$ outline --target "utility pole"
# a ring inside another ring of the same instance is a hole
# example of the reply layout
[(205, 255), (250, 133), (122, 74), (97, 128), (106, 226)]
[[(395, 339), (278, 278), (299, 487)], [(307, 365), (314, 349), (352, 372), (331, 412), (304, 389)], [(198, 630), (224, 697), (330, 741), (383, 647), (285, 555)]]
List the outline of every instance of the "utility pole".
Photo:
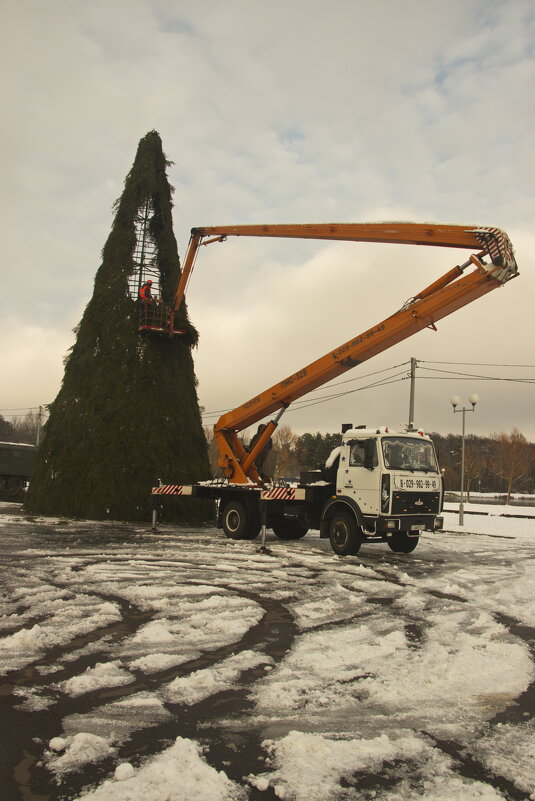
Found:
[(462, 434), (461, 457), (461, 494), (459, 510), (459, 524), (461, 527), (464, 523), (464, 484), (465, 462), (465, 416), (466, 412), (475, 412), (475, 406), (479, 400), (479, 396), (476, 394), (469, 395), (469, 400), (472, 406), (471, 410), (465, 406), (461, 409), (456, 408), (460, 402), (459, 396), (451, 396), (451, 402), (454, 413), (462, 413)]
[(39, 446), (41, 437), (42, 421), (42, 406), (41, 404), (38, 408), (37, 422), (36, 437), (36, 445)]
[(417, 360), (413, 357), (411, 357), (410, 380), (410, 393), (409, 414), (409, 418), (408, 431), (413, 430), (414, 426), (414, 417), (415, 395), (416, 370), (417, 364)]

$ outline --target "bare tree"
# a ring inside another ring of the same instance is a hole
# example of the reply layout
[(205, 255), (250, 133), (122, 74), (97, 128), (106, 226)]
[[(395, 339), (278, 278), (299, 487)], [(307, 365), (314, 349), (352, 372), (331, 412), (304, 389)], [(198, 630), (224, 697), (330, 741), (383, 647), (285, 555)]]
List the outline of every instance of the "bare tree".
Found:
[(467, 501), (470, 501), (470, 492), (473, 487), (473, 482), (480, 476), (485, 464), (486, 455), (484, 451), (483, 443), (482, 439), (475, 436), (468, 436), (465, 441), (465, 474)]
[(37, 412), (30, 410), (23, 418), (17, 417), (12, 418), (12, 424), (17, 436), (17, 441), (30, 444), (37, 444), (38, 434), (41, 424), (41, 415)]
[(295, 476), (298, 470), (298, 464), (295, 452), (295, 446), (299, 437), (291, 431), (290, 427), (286, 425), (281, 425), (275, 432), (272, 439), (274, 448), (277, 452), (277, 462), (276, 475), (279, 477), (291, 477)]
[(218, 460), (219, 454), (212, 426), (204, 426), (204, 432), (207, 444), (208, 454), (212, 475), (216, 476), (220, 474), (218, 467)]
[(524, 436), (518, 429), (513, 428), (511, 434), (502, 433), (495, 435), (496, 449), (494, 473), (506, 481), (507, 505), (510, 501), (510, 497), (516, 482), (528, 474), (532, 465), (533, 457), (530, 445)]

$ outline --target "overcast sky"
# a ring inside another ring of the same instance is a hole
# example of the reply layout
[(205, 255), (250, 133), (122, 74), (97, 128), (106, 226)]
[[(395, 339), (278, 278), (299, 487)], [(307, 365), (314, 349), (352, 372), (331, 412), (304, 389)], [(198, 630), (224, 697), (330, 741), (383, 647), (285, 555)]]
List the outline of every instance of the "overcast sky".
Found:
[[(422, 362), (417, 371), (416, 421), (428, 430), (460, 432), (461, 415), (453, 416), (449, 396), (478, 393), (481, 401), (467, 420), (468, 431), (483, 435), (516, 427), (535, 442), (535, 379), (534, 84), (535, 6), (531, 0), (269, 0), (48, 0), (3, 0), (0, 6), (3, 122), (0, 131), (4, 309), (0, 322), (2, 378), (0, 413), (9, 419), (14, 411), (53, 401), (63, 377), (62, 359), (75, 338), (72, 331), (92, 293), (93, 281), (112, 222), (111, 204), (120, 195), (140, 138), (155, 128), (173, 165), (168, 176), (175, 188), (174, 227), (183, 259), (191, 226), (250, 223), (364, 222), (391, 220), (489, 225), (505, 228), (515, 247), (521, 277), (442, 321), (437, 332), (426, 330), (343, 376), (352, 382), (308, 396), (311, 400), (393, 376), (393, 383), (288, 411), (283, 419), (294, 431), (337, 431), (341, 422), (396, 426), (407, 421), (409, 400), (408, 361), (412, 356)], [(390, 315), (407, 299), (467, 256), (467, 252), (386, 245), (307, 243), (260, 239), (228, 241), (202, 250), (188, 293), (189, 315), (201, 334), (194, 354), (200, 402), (208, 412), (232, 408)], [(531, 379), (531, 383), (454, 377), (435, 369), (508, 379)]]

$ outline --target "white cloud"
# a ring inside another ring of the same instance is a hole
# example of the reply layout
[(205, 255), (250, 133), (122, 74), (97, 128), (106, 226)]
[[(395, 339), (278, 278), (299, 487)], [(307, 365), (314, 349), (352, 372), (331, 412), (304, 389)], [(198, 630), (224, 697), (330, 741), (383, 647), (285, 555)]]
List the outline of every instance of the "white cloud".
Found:
[[(517, 251), (521, 278), (442, 322), (437, 333), (425, 332), (363, 366), (365, 373), (415, 357), (429, 360), (531, 363), (534, 343), (530, 301), (533, 291), (534, 157), (531, 136), (533, 110), (527, 101), (534, 81), (533, 22), (530, 2), (423, 3), (419, 1), (375, 3), (315, 0), (306, 4), (274, 0), (267, 15), (261, 2), (135, 0), (79, 4), (58, 0), (51, 4), (4, 2), (0, 56), (7, 76), (1, 90), (6, 119), (0, 131), (3, 174), (0, 209), (4, 222), (3, 267), (9, 286), (9, 320), (3, 322), (4, 383), (1, 407), (34, 405), (54, 398), (61, 380), (61, 359), (72, 340), (71, 332), (91, 294), (93, 280), (112, 221), (111, 206), (132, 163), (138, 139), (154, 127), (161, 133), (166, 153), (175, 163), (168, 176), (175, 187), (175, 231), (183, 257), (191, 226), (224, 223), (405, 219), (500, 225), (509, 232)], [(201, 401), (208, 410), (238, 404), (394, 311), (409, 296), (436, 277), (443, 256), (387, 252), (380, 248), (332, 246), (263, 241), (223, 245), (203, 254), (191, 285), (189, 308), (202, 337), (196, 361)], [(341, 418), (396, 423), (406, 419), (408, 381), (288, 415), (288, 424), (304, 429), (336, 430)], [(517, 426), (535, 440), (531, 388), (526, 384), (465, 386), (483, 397), (472, 422), (482, 433)], [(418, 387), (418, 412), (426, 426), (444, 431), (455, 426), (442, 399), (452, 393), (447, 382), (421, 380)]]

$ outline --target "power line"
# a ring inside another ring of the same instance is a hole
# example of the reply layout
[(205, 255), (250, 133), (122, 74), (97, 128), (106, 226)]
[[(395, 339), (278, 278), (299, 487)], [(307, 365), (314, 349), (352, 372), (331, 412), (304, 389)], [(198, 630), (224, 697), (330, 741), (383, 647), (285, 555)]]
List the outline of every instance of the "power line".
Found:
[[(371, 372), (367, 374), (356, 376), (352, 378), (327, 384), (310, 391), (309, 395), (327, 388), (339, 386), (357, 381), (363, 380), (367, 378), (391, 371), (409, 364), (409, 360), (380, 370)], [(321, 400), (313, 399), (297, 400), (293, 402), (290, 411), (292, 411), (322, 402), (339, 397), (347, 394), (376, 386), (381, 386), (384, 382), (375, 382), (366, 386), (326, 396)], [(230, 408), (203, 413), (202, 418), (208, 418), (223, 414), (233, 410)], [(387, 376), (390, 379), (404, 374), (398, 373), (393, 376)], [(389, 381), (386, 383), (393, 383)]]
[[(394, 383), (393, 379), (403, 380), (407, 377), (403, 373), (399, 373), (386, 377), (379, 381), (373, 382), (365, 386), (345, 391), (320, 397), (322, 402), (340, 397), (360, 391), (371, 388), (385, 385), (390, 383)], [(317, 399), (302, 399), (304, 400), (299, 400), (292, 403), (292, 409), (302, 408), (308, 404), (319, 402)], [(398, 375), (403, 377), (398, 379)]]
[(515, 378), (495, 376), (490, 376), (468, 373), (464, 373), (460, 371), (450, 371), (441, 369), (426, 367), (419, 368), (431, 372), (444, 373), (457, 377), (464, 377), (482, 380), (489, 380), (506, 381), (526, 383), (531, 383), (535, 382), (535, 378)]
[(451, 381), (453, 378), (457, 380), (470, 380), (493, 381), (498, 381), (514, 383), (535, 384), (535, 378), (525, 379), (504, 378), (498, 377), (491, 377), (468, 375), (458, 374), (452, 373), (451, 376), (419, 376), (419, 380), (438, 380)]
[(385, 386), (405, 380), (405, 378), (400, 378), (393, 380), (386, 380), (381, 382), (377, 382), (369, 385), (333, 395), (319, 400), (313, 400), (309, 402), (303, 402), (303, 404), (297, 408), (293, 407), (288, 408), (288, 412), (296, 411), (316, 405), (318, 405), (343, 396), (367, 389), (381, 386)]
[(404, 361), (404, 362), (394, 365), (388, 368), (386, 368), (366, 374), (356, 376), (350, 379), (346, 379), (342, 381), (338, 381), (334, 383), (327, 383), (324, 387), (320, 387), (310, 392), (315, 392), (326, 387), (332, 387), (360, 380), (376, 375), (390, 371), (406, 365), (411, 363), (409, 361)]
[(37, 409), (40, 407), (18, 407), (20, 408), (4, 409), (0, 409), (0, 413), (8, 412), (27, 411), (32, 411)]
[(535, 368), (535, 365), (517, 364), (479, 363), (456, 362), (444, 361), (435, 361), (423, 360), (417, 359), (418, 363), (433, 364), (459, 365), (466, 366), (478, 366), (499, 367), (503, 367), (507, 368), (511, 367), (528, 368)]

